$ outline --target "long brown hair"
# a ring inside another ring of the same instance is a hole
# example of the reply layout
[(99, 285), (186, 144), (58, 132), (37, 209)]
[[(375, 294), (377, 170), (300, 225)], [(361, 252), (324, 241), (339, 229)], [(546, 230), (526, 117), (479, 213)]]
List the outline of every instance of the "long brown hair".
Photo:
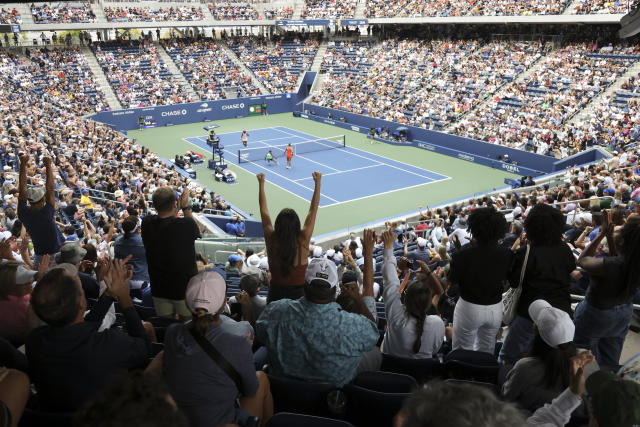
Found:
[(301, 231), (300, 222), (298, 215), (293, 209), (287, 208), (281, 210), (277, 217), (274, 225), (273, 242), (274, 254), (269, 254), (270, 257), (275, 257), (278, 261), (281, 273), (283, 277), (289, 276), (294, 271), (294, 264), (298, 251), (298, 238)]

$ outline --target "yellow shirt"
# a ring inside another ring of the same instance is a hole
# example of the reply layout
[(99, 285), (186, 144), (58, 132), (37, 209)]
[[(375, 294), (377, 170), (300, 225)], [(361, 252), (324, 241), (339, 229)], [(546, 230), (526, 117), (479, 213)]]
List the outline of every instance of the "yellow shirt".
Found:
[(93, 209), (93, 205), (89, 197), (85, 195), (82, 195), (80, 199), (80, 205), (85, 207), (87, 209)]

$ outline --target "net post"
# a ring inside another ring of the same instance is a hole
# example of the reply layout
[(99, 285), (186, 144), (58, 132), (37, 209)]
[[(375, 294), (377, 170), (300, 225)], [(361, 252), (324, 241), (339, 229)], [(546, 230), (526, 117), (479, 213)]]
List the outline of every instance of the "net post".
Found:
[(238, 164), (242, 163), (241, 162), (241, 151), (242, 150), (238, 149)]
[(343, 133), (342, 138), (343, 147), (346, 147), (346, 135), (344, 134)]

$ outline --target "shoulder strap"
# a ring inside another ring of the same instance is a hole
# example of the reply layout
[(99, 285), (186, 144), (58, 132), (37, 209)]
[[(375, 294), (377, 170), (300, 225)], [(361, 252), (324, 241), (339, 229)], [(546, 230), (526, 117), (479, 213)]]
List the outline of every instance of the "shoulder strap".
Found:
[(241, 394), (245, 395), (242, 385), (241, 377), (237, 370), (226, 360), (204, 336), (194, 329), (193, 322), (187, 328), (195, 340), (207, 354), (234, 382), (237, 388)]
[(530, 246), (531, 245), (527, 244), (525, 256), (522, 267), (520, 277), (519, 283), (519, 287), (522, 286), (524, 277), (525, 276), (526, 268), (530, 251)]

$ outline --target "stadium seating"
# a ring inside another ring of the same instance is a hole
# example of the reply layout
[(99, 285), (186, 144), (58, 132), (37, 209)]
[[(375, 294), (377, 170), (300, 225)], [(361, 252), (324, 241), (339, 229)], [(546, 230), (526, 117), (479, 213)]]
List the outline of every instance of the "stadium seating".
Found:
[(174, 104), (192, 101), (185, 89), (171, 73), (157, 51), (157, 46), (148, 43), (135, 45), (120, 43), (102, 44), (95, 47), (94, 51), (97, 59), (103, 69), (108, 80), (120, 102), (126, 107), (135, 107), (151, 105), (157, 105)]
[(301, 12), (301, 17), (309, 19), (344, 18), (353, 18), (354, 16), (357, 3), (357, 0), (346, 0), (342, 1), (328, 0), (306, 0)]
[(252, 78), (237, 67), (220, 46), (212, 41), (202, 41), (191, 43), (186, 43), (179, 41), (169, 41), (163, 45), (182, 73), (196, 91), (201, 99), (212, 100), (226, 98), (223, 88), (229, 88), (241, 96), (252, 96), (261, 94), (260, 89), (254, 85)]
[(0, 8), (0, 24), (22, 24), (22, 18), (18, 10), (14, 8)]
[(235, 2), (231, 2), (226, 4), (216, 2), (213, 4), (208, 4), (209, 10), (216, 20), (254, 20), (261, 19), (256, 9), (252, 6), (248, 4), (239, 4)]
[(47, 4), (37, 6), (33, 2), (30, 9), (34, 22), (38, 24), (67, 23), (91, 23), (96, 22), (96, 17), (88, 2), (81, 5), (67, 5), (60, 3), (51, 6)]
[(182, 6), (157, 9), (153, 9), (149, 7), (107, 7), (104, 8), (105, 18), (111, 22), (147, 22), (170, 21), (199, 21), (205, 18), (201, 8), (196, 6), (190, 7)]
[(310, 68), (318, 46), (317, 41), (283, 40), (272, 44), (260, 39), (252, 37), (233, 38), (230, 43), (230, 47), (233, 51), (272, 93), (293, 92), (299, 75)]

